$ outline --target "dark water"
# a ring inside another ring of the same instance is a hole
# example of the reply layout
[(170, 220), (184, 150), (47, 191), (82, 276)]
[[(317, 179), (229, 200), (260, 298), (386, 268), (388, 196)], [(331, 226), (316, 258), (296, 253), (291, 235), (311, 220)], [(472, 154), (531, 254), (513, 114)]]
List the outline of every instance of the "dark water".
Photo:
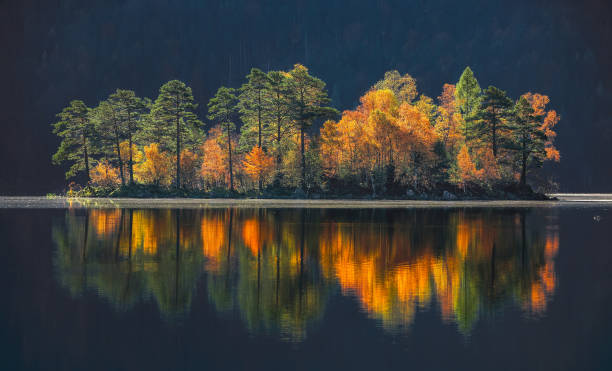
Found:
[(586, 208), (539, 208), (378, 210), (300, 209), (104, 209), (0, 210), (3, 241), (0, 259), (0, 276), (3, 287), (0, 314), (2, 369), (80, 370), (287, 369), (311, 370), (342, 369), (375, 370), (392, 369), (489, 370), (609, 370), (612, 366), (612, 214), (608, 207)]

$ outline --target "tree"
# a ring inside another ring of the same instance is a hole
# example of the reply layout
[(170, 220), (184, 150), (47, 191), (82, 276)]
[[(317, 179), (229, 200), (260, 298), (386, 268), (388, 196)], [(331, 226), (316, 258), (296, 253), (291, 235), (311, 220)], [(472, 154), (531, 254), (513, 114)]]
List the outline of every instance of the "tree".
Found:
[(485, 143), (489, 142), (494, 157), (497, 158), (500, 145), (504, 131), (508, 129), (507, 122), (512, 106), (512, 100), (508, 98), (505, 92), (493, 86), (489, 86), (485, 91), (482, 101), (482, 107), (480, 113), (480, 121), (476, 129), (476, 133)]
[(216, 126), (209, 131), (207, 138), (201, 147), (202, 157), (203, 158), (200, 173), (206, 185), (220, 186), (220, 183), (227, 177), (226, 155), (220, 144), (221, 138), (223, 136), (222, 127)]
[(138, 180), (147, 183), (168, 186), (171, 182), (172, 161), (167, 153), (161, 151), (158, 143), (152, 143), (149, 145), (144, 147), (145, 157), (145, 161), (144, 161), (136, 167), (136, 173)]
[(130, 147), (129, 140), (125, 140), (120, 143), (120, 150), (122, 161), (124, 168), (124, 173), (130, 173), (129, 165), (131, 161), (133, 166), (139, 164), (143, 159), (143, 151), (139, 150), (137, 145), (133, 142)]
[[(262, 149), (262, 145), (264, 126), (267, 127), (263, 122), (268, 120), (268, 113), (270, 93), (269, 92), (269, 82), (268, 75), (259, 69), (253, 67), (247, 77), (247, 83), (243, 84), (240, 91), (238, 107), (243, 123), (241, 130), (242, 134), (247, 133), (252, 124), (257, 124), (256, 128), (258, 141), (257, 146)], [(259, 178), (258, 182), (260, 192), (262, 187), (263, 178)]]
[(396, 70), (386, 72), (383, 79), (374, 84), (371, 90), (381, 90), (388, 89), (392, 91), (400, 104), (404, 102), (411, 103), (417, 96), (417, 89), (416, 80), (409, 74), (402, 75)]
[(171, 80), (163, 85), (160, 89), (159, 95), (152, 107), (151, 112), (155, 120), (157, 120), (168, 129), (168, 133), (173, 132), (170, 136), (173, 140), (169, 142), (168, 147), (174, 150), (176, 156), (175, 161), (176, 174), (175, 185), (177, 189), (181, 187), (181, 171), (180, 160), (183, 142), (187, 139), (198, 140), (198, 130), (201, 125), (194, 112), (197, 107), (193, 102), (192, 90), (179, 80)]
[(245, 157), (243, 164), (244, 170), (253, 180), (257, 180), (259, 184), (259, 191), (262, 192), (262, 184), (264, 179), (269, 178), (270, 174), (274, 167), (274, 159), (266, 154), (260, 147), (254, 146), (250, 152)]
[(475, 165), (469, 153), (467, 146), (463, 145), (459, 151), (457, 158), (457, 171), (455, 175), (454, 182), (456, 183), (465, 190), (466, 184), (476, 182), (482, 175), (482, 171), (477, 170)]
[[(530, 94), (523, 95), (517, 102), (514, 109), (514, 119), (512, 124), (513, 134), (513, 148), (517, 151), (521, 170), (520, 175), (520, 184), (524, 186), (527, 181), (527, 173), (529, 167), (541, 167), (543, 163), (546, 159), (558, 159), (558, 151), (556, 156), (550, 156), (547, 147), (550, 135), (545, 131), (550, 128), (545, 121), (547, 117), (543, 108), (548, 101), (548, 97), (546, 97), (546, 102), (542, 104), (544, 96), (537, 95), (535, 96)], [(529, 97), (533, 103), (528, 102)]]
[(556, 133), (553, 129), (560, 120), (560, 117), (555, 110), (546, 111), (545, 109), (550, 100), (548, 96), (535, 93), (526, 93), (524, 96), (531, 104), (535, 114), (543, 116), (543, 121), (541, 127), (545, 134), (547, 139), (545, 143), (546, 160), (552, 160), (558, 162), (560, 161), (560, 154), (554, 145), (554, 140), (556, 137)]
[(119, 172), (122, 186), (125, 184), (123, 157), (120, 144), (123, 140), (125, 135), (125, 128), (122, 124), (118, 107), (111, 99), (100, 102), (98, 106), (91, 110), (90, 116), (96, 132), (99, 133), (99, 137), (102, 142), (102, 148), (105, 155), (109, 155), (116, 160), (119, 168)]
[(53, 124), (53, 133), (59, 136), (62, 140), (58, 149), (52, 158), (53, 164), (60, 164), (64, 162), (68, 162), (73, 163), (66, 173), (66, 179), (74, 176), (81, 171), (85, 171), (87, 184), (90, 180), (90, 157), (93, 150), (92, 146), (94, 141), (95, 133), (94, 127), (88, 115), (89, 110), (82, 100), (74, 100), (57, 115), (59, 121)]
[(271, 118), (275, 123), (276, 161), (277, 180), (280, 181), (282, 158), (282, 141), (286, 135), (293, 128), (288, 121), (289, 111), (288, 88), (288, 73), (281, 71), (270, 71), (268, 74), (269, 92), (270, 96), (268, 101)]
[[(130, 90), (117, 89), (116, 92), (110, 95), (109, 100), (114, 107), (119, 110), (119, 117), (124, 135), (128, 142), (127, 162), (129, 174), (129, 183), (133, 185), (134, 179), (134, 159), (135, 155), (134, 150), (134, 137), (140, 132), (143, 117), (147, 109), (151, 104), (148, 98), (143, 99), (136, 96), (134, 92)], [(123, 171), (121, 171), (122, 181), (123, 183)], [(118, 155), (121, 159), (121, 154)]]
[(252, 68), (250, 73), (246, 76), (248, 81), (240, 88), (238, 107), (242, 120), (244, 124), (240, 131), (244, 130), (245, 126), (249, 126), (253, 123), (257, 123), (257, 147), (262, 148), (262, 139), (264, 127), (263, 127), (268, 104), (268, 76), (262, 71), (256, 68)]
[(458, 83), (456, 84), (455, 95), (458, 101), (458, 107), (460, 112), (463, 116), (464, 122), (463, 133), (467, 141), (473, 137), (471, 128), (477, 119), (481, 101), (481, 88), (470, 67), (466, 67), (461, 76)]
[(234, 88), (220, 87), (213, 98), (211, 98), (208, 104), (209, 119), (218, 122), (224, 130), (227, 140), (228, 168), (230, 183), (230, 190), (234, 192), (234, 181), (232, 155), (232, 135), (236, 128), (233, 119), (237, 109), (236, 105), (237, 99)]
[(104, 187), (109, 187), (118, 185), (119, 179), (119, 175), (117, 169), (110, 164), (107, 160), (102, 160), (92, 169), (91, 174), (91, 182), (96, 185)]
[(300, 133), (301, 174), (301, 186), (304, 190), (306, 186), (305, 131), (312, 124), (314, 120), (327, 117), (332, 118), (338, 116), (338, 111), (328, 106), (330, 100), (325, 89), (325, 83), (321, 80), (310, 75), (307, 68), (300, 64), (295, 64), (294, 69), (289, 72), (288, 84), (289, 90), (289, 106), (290, 117), (295, 121)]
[(194, 189), (197, 185), (198, 177), (199, 159), (197, 154), (193, 152), (188, 149), (183, 149), (181, 155), (181, 171), (183, 186)]
[(418, 188), (421, 185), (426, 185), (430, 183), (430, 177), (428, 177), (429, 169), (433, 159), (434, 151), (433, 153), (434, 145), (437, 139), (437, 135), (429, 120), (427, 113), (420, 110), (419, 107), (405, 103), (400, 106), (399, 111), (398, 126), (400, 129), (400, 142), (399, 147), (403, 149), (404, 157), (408, 157), (408, 161), (406, 161), (404, 167), (411, 169), (412, 174), (409, 177), (414, 188)]

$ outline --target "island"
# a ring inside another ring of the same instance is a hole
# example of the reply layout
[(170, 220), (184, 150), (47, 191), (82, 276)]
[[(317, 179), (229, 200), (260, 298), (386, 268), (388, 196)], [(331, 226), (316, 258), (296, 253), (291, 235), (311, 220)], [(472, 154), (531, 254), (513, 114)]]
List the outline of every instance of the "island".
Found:
[(472, 70), (467, 66), (456, 84), (444, 84), (437, 99), (418, 93), (416, 80), (408, 74), (390, 71), (363, 94), (355, 108), (341, 112), (334, 108), (324, 82), (311, 74), (307, 67), (297, 63), (290, 71), (265, 71), (253, 67), (240, 88), (220, 87), (208, 103), (205, 123), (198, 115), (200, 108), (194, 100), (191, 88), (178, 79), (165, 83), (154, 100), (137, 96), (134, 91), (118, 89), (91, 109), (81, 100), (73, 100), (58, 115), (52, 131), (61, 140), (52, 162), (63, 167), (70, 182), (61, 194), (70, 197), (125, 197), (148, 198), (171, 197), (209, 198), (388, 199), (428, 200), (549, 200), (546, 194), (559, 190), (554, 178), (541, 170), (545, 162), (558, 162), (561, 156), (554, 144), (556, 126), (560, 119), (556, 111), (548, 107), (550, 100), (546, 95), (528, 92), (514, 100), (494, 85), (482, 90)]

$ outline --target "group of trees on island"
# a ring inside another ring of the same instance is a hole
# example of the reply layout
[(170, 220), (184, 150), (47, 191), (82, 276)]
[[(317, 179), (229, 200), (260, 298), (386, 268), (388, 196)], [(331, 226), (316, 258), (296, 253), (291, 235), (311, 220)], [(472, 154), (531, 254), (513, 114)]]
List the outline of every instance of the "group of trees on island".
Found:
[(139, 183), (169, 188), (215, 191), (261, 192), (276, 189), (339, 193), (354, 189), (375, 195), (405, 193), (408, 188), (419, 192), (435, 189), (441, 185), (453, 185), (459, 190), (488, 189), (510, 184), (526, 185), (529, 171), (539, 167), (547, 160), (559, 161), (559, 153), (553, 144), (556, 134), (553, 130), (560, 118), (556, 111), (548, 109), (549, 98), (541, 94), (525, 93), (514, 102), (504, 91), (492, 86), (482, 90), (471, 69), (467, 66), (456, 85), (445, 84), (437, 101), (417, 91), (416, 79), (390, 70), (361, 97), (358, 108), (340, 113), (332, 107), (323, 81), (311, 75), (306, 67), (297, 64), (289, 71), (262, 71), (253, 67), (240, 89), (220, 87), (208, 103), (208, 125), (198, 118), (191, 88), (181, 81), (172, 80), (162, 86), (155, 100), (137, 97), (133, 91), (119, 89), (92, 109), (76, 99), (59, 114), (53, 130), (62, 140), (58, 150), (53, 156), (53, 163), (71, 162), (67, 179), (83, 173), (87, 184), (111, 188)]

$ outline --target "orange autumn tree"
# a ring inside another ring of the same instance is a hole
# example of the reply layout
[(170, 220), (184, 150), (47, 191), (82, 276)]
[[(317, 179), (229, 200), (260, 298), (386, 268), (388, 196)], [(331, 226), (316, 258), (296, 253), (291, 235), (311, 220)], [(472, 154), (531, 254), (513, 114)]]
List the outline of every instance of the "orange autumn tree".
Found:
[(320, 155), (322, 164), (323, 174), (328, 177), (334, 177), (338, 175), (338, 169), (342, 156), (341, 150), (340, 134), (337, 127), (338, 126), (336, 122), (332, 120), (327, 120), (323, 125), (320, 131)]
[(460, 150), (457, 156), (457, 170), (455, 175), (452, 179), (458, 186), (465, 190), (466, 186), (470, 183), (476, 183), (483, 175), (484, 171), (480, 170), (477, 170), (475, 165), (469, 153), (467, 146), (463, 145)]
[(91, 183), (95, 185), (103, 187), (107, 187), (116, 186), (120, 184), (119, 170), (115, 167), (110, 164), (108, 160), (102, 160), (92, 169), (90, 173)]
[(531, 105), (536, 115), (540, 115), (544, 117), (540, 128), (546, 137), (545, 146), (546, 156), (546, 160), (551, 160), (556, 162), (560, 162), (560, 154), (554, 145), (554, 140), (556, 137), (556, 132), (552, 130), (560, 120), (560, 117), (555, 110), (546, 111), (546, 106), (550, 101), (548, 96), (536, 93), (534, 94), (529, 92), (523, 95)]
[(527, 172), (529, 168), (541, 167), (544, 161), (548, 160), (559, 161), (560, 157), (559, 151), (555, 148), (553, 143), (556, 133), (552, 130), (559, 120), (559, 118), (554, 110), (546, 112), (545, 107), (549, 103), (549, 99), (546, 95), (527, 93), (516, 102), (513, 126), (513, 148), (516, 152), (520, 170), (518, 177), (521, 185), (526, 185)]
[(226, 160), (227, 152), (220, 144), (222, 133), (222, 129), (220, 126), (216, 126), (209, 131), (207, 139), (201, 146), (202, 158), (203, 159), (200, 171), (205, 187), (220, 187), (226, 184), (227, 172), (227, 162)]
[(419, 107), (405, 103), (400, 106), (398, 125), (400, 129), (399, 134), (400, 140), (398, 144), (401, 149), (400, 155), (397, 162), (399, 166), (398, 170), (402, 176), (402, 182), (410, 184), (415, 188), (429, 187), (431, 185), (430, 170), (434, 157), (433, 148), (438, 136), (430, 122), (427, 112), (423, 112)]
[(321, 155), (324, 173), (337, 175), (347, 178), (356, 178), (365, 184), (373, 185), (373, 172), (382, 170), (384, 166), (392, 163), (394, 154), (394, 142), (397, 138), (397, 128), (398, 104), (394, 94), (389, 88), (380, 90), (369, 90), (360, 100), (361, 104), (353, 111), (344, 111), (338, 124), (332, 121), (326, 122), (321, 133)]
[(274, 168), (274, 158), (268, 155), (258, 146), (254, 146), (250, 152), (245, 157), (243, 161), (243, 168), (246, 173), (253, 181), (259, 182), (260, 192), (262, 184), (268, 182), (273, 174)]
[(171, 156), (167, 153), (161, 150), (158, 143), (152, 143), (144, 147), (145, 159), (142, 163), (138, 164), (135, 169), (136, 177), (139, 182), (148, 183), (163, 186), (170, 186), (172, 179), (172, 173), (173, 169)]
[(463, 125), (463, 118), (458, 109), (458, 103), (455, 94), (455, 85), (449, 84), (444, 84), (442, 93), (438, 98), (439, 103), (438, 110), (438, 114), (435, 125), (435, 129), (437, 134), (444, 146), (446, 150), (451, 156), (455, 156), (465, 139), (461, 129)]
[(187, 149), (183, 149), (181, 152), (180, 167), (181, 165), (181, 186), (184, 187), (193, 189), (197, 187), (198, 185), (200, 169), (199, 162), (199, 156), (195, 153)]
[[(416, 92), (408, 79), (403, 84), (408, 84), (401, 105), (393, 90), (388, 88), (378, 89), (373, 88), (360, 98), (360, 105), (354, 110), (344, 111), (340, 120), (336, 123), (332, 121), (326, 122), (320, 132), (321, 144), (321, 158), (325, 174), (349, 179), (354, 178), (371, 188), (375, 194), (377, 185), (388, 184), (389, 180), (419, 187), (430, 183), (428, 171), (433, 158), (433, 147), (439, 136), (431, 124), (431, 119), (435, 114), (435, 106), (430, 98), (423, 96), (413, 103)], [(399, 91), (395, 85), (390, 84), (394, 89)]]
[(120, 143), (120, 150), (122, 162), (124, 170), (124, 174), (129, 174), (130, 152), (132, 156), (131, 160), (135, 167), (144, 159), (143, 152), (139, 150), (136, 144), (132, 143), (131, 153), (130, 148), (129, 142), (130, 141), (126, 140)]

